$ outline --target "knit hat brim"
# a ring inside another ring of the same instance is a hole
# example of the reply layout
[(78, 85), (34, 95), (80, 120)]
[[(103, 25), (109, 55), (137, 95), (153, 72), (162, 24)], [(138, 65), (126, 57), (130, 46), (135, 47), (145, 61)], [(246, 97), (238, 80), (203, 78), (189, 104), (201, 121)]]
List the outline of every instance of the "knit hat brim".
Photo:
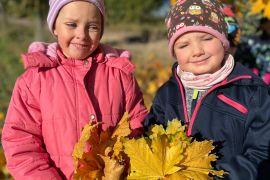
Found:
[(212, 35), (221, 40), (222, 43), (225, 50), (228, 50), (230, 46), (229, 42), (224, 34), (221, 34), (221, 33), (217, 31), (212, 28), (205, 26), (189, 26), (175, 32), (171, 38), (170, 37), (169, 43), (169, 47), (168, 45), (169, 50), (169, 54), (173, 57), (175, 57), (174, 52), (174, 45), (176, 40), (182, 35), (188, 32), (203, 32), (208, 33)]
[[(72, 2), (76, 2), (73, 0), (53, 0), (55, 1), (50, 0), (50, 8), (48, 13), (47, 20), (48, 26), (51, 33), (54, 34), (53, 31), (55, 22), (58, 15), (61, 9), (66, 5)], [(101, 36), (103, 33), (104, 29), (104, 24), (105, 10), (103, 0), (80, 0), (83, 1), (88, 2), (94, 4), (99, 10), (101, 14), (102, 20), (102, 31)]]

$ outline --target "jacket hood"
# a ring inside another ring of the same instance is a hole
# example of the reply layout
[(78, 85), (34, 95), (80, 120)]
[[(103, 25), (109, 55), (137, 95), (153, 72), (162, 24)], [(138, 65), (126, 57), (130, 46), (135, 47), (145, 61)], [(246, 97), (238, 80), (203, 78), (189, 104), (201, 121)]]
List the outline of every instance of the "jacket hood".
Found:
[(32, 52), (30, 53), (26, 53), (21, 55), (21, 56), (23, 63), (25, 69), (27, 69), (31, 67), (45, 67), (50, 68), (58, 66), (58, 65), (57, 61), (53, 58), (50, 59), (49, 57), (42, 52)]

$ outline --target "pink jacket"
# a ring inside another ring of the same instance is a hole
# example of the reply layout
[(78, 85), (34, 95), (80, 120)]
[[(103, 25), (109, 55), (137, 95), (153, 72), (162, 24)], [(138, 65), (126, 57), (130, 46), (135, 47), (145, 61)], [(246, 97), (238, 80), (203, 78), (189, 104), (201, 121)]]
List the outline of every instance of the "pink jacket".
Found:
[(103, 121), (102, 128), (105, 129), (115, 127), (125, 111), (131, 116), (130, 127), (134, 129), (142, 127), (141, 123), (146, 115), (147, 111), (144, 105), (141, 93), (132, 72), (135, 67), (126, 56), (125, 53), (101, 44), (96, 55), (84, 61), (76, 60), (66, 60), (60, 51), (58, 51), (59, 58), (53, 60), (49, 59), (47, 56), (40, 52), (27, 53), (23, 55), (23, 59), (26, 70), (17, 80), (14, 89), (2, 133), (2, 142), (9, 170), (15, 179), (23, 179), (32, 180), (44, 179), (48, 180), (55, 179), (72, 179), (73, 169), (72, 152), (75, 144), (79, 139), (83, 126), (90, 121)]

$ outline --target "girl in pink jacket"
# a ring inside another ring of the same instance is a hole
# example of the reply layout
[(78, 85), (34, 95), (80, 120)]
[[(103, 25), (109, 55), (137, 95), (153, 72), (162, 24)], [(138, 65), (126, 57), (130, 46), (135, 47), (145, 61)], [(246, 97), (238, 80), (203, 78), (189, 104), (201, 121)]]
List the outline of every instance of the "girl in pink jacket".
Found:
[(14, 179), (23, 179), (32, 180), (44, 179), (48, 180), (55, 179), (71, 179), (73, 174), (72, 152), (75, 144), (79, 139), (83, 126), (91, 121), (102, 121), (102, 129), (114, 128), (117, 124), (126, 110), (130, 116), (130, 127), (135, 132), (142, 127), (142, 122), (147, 113), (138, 85), (132, 73), (135, 67), (130, 61), (128, 52), (115, 49), (100, 43), (104, 28), (104, 18), (105, 14), (103, 0), (85, 0), (81, 1), (63, 0), (49, 0), (50, 7), (47, 20), (50, 30), (58, 41), (57, 51), (51, 53), (54, 58), (50, 57), (40, 50), (22, 55), (26, 71), (17, 79), (11, 99), (2, 134), (2, 143), (7, 161), (7, 166)]

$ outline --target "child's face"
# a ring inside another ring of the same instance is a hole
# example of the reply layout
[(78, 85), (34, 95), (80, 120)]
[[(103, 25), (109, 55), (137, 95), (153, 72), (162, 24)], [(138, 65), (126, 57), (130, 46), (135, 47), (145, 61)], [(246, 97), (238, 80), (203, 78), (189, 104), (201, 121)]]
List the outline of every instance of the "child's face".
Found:
[(190, 72), (196, 75), (210, 73), (210, 74), (215, 72), (221, 68), (224, 56), (225, 51), (223, 46), (220, 40), (212, 35), (207, 33), (201, 32), (189, 32), (184, 34), (177, 39), (174, 45), (174, 52), (177, 59), (178, 63), (183, 71)]
[(92, 4), (88, 2), (79, 1), (75, 1), (68, 4), (63, 7), (60, 12), (56, 20), (55, 25), (54, 34), (56, 35), (59, 44), (64, 54), (67, 58), (84, 59), (91, 55), (99, 45), (101, 34), (101, 15), (97, 7)]

